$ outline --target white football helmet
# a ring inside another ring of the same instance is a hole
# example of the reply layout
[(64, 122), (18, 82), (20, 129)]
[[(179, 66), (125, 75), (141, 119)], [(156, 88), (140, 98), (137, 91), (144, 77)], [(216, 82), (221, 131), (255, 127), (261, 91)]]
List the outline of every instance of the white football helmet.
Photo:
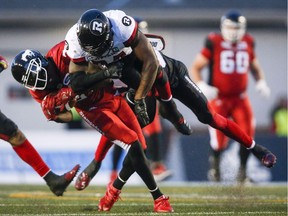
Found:
[(243, 37), (246, 31), (246, 18), (237, 11), (229, 11), (229, 12), (222, 16), (221, 19), (221, 33), (225, 41), (229, 41), (230, 42), (235, 43), (241, 40)]

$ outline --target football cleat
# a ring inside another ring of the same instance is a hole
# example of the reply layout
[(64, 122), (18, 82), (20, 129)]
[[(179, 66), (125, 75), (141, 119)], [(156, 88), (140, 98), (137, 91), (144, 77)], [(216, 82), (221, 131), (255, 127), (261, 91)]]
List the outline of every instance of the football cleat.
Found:
[(163, 213), (170, 212), (174, 212), (174, 210), (171, 206), (168, 200), (169, 200), (169, 197), (167, 197), (164, 195), (161, 196), (155, 200), (154, 201), (154, 212)]
[(60, 176), (57, 175), (50, 171), (44, 179), (46, 180), (47, 184), (52, 192), (57, 196), (62, 196), (66, 189), (72, 181), (76, 175), (79, 169), (80, 169), (80, 165), (78, 163), (73, 169), (66, 173)]
[(185, 135), (191, 135), (193, 131), (191, 127), (183, 117), (182, 117), (176, 122), (172, 122), (175, 127), (178, 131), (179, 132)]
[(82, 173), (79, 174), (75, 183), (74, 187), (78, 190), (84, 190), (89, 184), (100, 168), (101, 167), (101, 163), (102, 162), (98, 163), (93, 159), (89, 165), (84, 169)]
[(273, 153), (266, 148), (258, 144), (255, 144), (255, 147), (252, 149), (251, 150), (254, 155), (260, 160), (263, 165), (269, 168), (273, 167), (276, 163), (277, 158), (276, 157)]
[(86, 172), (83, 171), (77, 178), (77, 179), (74, 186), (77, 190), (84, 190), (89, 184), (91, 180), (91, 179)]
[(165, 165), (161, 162), (156, 164), (154, 165), (156, 166), (152, 166), (151, 171), (152, 169), (152, 173), (154, 177), (155, 181), (159, 182), (164, 180), (168, 178), (173, 174), (172, 171), (167, 169)]
[(173, 99), (169, 101), (160, 101), (160, 107), (159, 111), (161, 116), (171, 122), (178, 131), (184, 135), (191, 135), (193, 131), (191, 127), (184, 118), (182, 114), (178, 111), (177, 106)]
[(101, 199), (98, 205), (98, 211), (110, 211), (110, 210), (113, 206), (115, 202), (117, 202), (120, 197), (121, 190), (114, 188), (113, 184), (110, 183), (107, 188), (107, 190), (105, 196), (102, 198)]

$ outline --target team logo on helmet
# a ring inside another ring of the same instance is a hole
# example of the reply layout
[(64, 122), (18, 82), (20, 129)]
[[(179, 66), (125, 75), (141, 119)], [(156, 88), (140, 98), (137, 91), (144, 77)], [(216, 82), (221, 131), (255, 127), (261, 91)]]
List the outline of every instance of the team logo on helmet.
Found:
[(98, 19), (95, 19), (91, 21), (89, 25), (89, 29), (92, 34), (98, 36), (102, 35), (105, 31), (105, 24), (102, 20)]
[(122, 21), (123, 25), (128, 26), (130, 26), (132, 22), (130, 18), (126, 16), (125, 15), (122, 19)]

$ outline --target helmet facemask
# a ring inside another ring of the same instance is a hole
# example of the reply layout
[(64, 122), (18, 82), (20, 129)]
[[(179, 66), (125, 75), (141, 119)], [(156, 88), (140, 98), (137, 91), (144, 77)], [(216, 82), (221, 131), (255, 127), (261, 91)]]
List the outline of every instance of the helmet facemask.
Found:
[(82, 44), (82, 46), (81, 46), (84, 51), (89, 53), (90, 54), (94, 56), (99, 57), (103, 56), (103, 54), (110, 50), (113, 45), (113, 36), (112, 32), (108, 32), (107, 37), (107, 39), (103, 42), (100, 43), (95, 46), (88, 44), (89, 45)]
[(243, 37), (246, 31), (246, 20), (244, 16), (239, 16), (237, 21), (232, 20), (227, 17), (223, 17), (221, 20), (221, 33), (225, 41), (229, 41), (230, 42), (235, 43), (241, 40)]
[(36, 58), (31, 60), (30, 60), (27, 67), (26, 72), (22, 77), (21, 82), (26, 88), (33, 90), (43, 90), (46, 88), (47, 82), (47, 71), (45, 67), (49, 66), (48, 65), (48, 61), (45, 59)]

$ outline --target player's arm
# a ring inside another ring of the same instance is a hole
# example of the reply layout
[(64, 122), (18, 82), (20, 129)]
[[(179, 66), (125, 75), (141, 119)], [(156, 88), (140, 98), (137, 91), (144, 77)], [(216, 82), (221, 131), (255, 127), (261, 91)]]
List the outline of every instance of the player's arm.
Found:
[(267, 84), (265, 78), (264, 72), (261, 67), (259, 61), (258, 62), (257, 58), (254, 58), (251, 63), (250, 67), (252, 76), (253, 76), (256, 82), (256, 87), (255, 85), (256, 91), (258, 91), (263, 97), (267, 97), (266, 98), (270, 96), (270, 89)]
[(157, 72), (159, 66), (157, 58), (153, 48), (144, 34), (139, 31), (138, 32), (131, 45), (136, 56), (143, 64), (141, 74), (141, 80), (138, 88), (136, 91), (135, 96), (135, 100), (139, 100), (145, 98), (147, 94), (151, 89), (153, 84), (154, 84), (156, 78)]
[(190, 76), (192, 80), (196, 83), (203, 81), (201, 73), (204, 68), (208, 65), (209, 61), (207, 58), (200, 53), (198, 53), (191, 66), (190, 72)]
[(215, 87), (207, 84), (202, 78), (201, 72), (209, 63), (209, 59), (208, 59), (201, 53), (199, 53), (196, 57), (192, 64), (190, 71), (190, 76), (191, 78), (197, 85), (201, 90), (208, 100), (211, 100), (218, 96), (218, 89)]
[[(122, 67), (122, 63), (117, 63), (110, 66), (108, 68), (106, 67), (101, 68), (97, 66), (90, 63), (88, 64), (76, 64), (71, 61), (69, 65), (70, 81), (70, 85), (74, 92), (78, 93), (79, 92), (87, 90), (92, 88), (94, 89), (102, 85), (102, 81), (106, 80), (110, 78), (119, 78), (121, 77)], [(105, 84), (106, 86), (106, 81)]]

